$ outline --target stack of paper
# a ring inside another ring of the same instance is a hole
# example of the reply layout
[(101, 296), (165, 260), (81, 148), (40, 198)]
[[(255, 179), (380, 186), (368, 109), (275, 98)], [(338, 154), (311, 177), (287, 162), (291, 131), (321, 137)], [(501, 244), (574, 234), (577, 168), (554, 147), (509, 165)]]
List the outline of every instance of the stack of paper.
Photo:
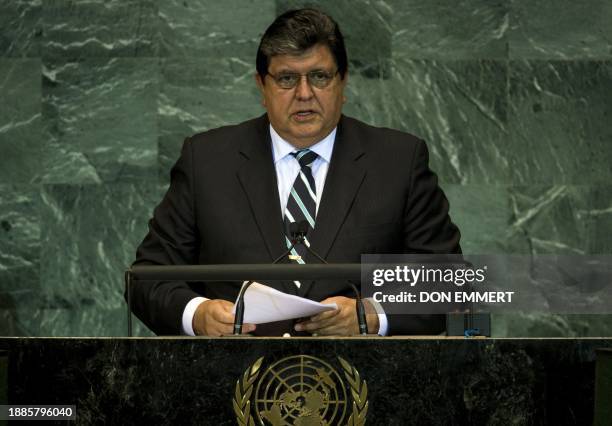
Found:
[[(265, 285), (258, 283), (252, 283), (245, 293), (244, 305), (245, 309), (243, 323), (258, 324), (312, 316), (325, 311), (329, 311), (337, 309), (337, 304), (323, 304), (301, 297), (287, 294)], [(235, 314), (235, 304), (233, 311)]]

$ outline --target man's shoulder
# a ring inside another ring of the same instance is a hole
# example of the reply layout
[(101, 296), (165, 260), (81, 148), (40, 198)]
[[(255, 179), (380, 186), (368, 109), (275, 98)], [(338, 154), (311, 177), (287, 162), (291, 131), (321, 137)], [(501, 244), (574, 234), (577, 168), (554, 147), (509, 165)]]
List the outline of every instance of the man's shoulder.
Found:
[(208, 130), (194, 134), (191, 138), (194, 141), (209, 141), (233, 135), (238, 135), (258, 130), (265, 126), (266, 123), (265, 116), (261, 116), (236, 124), (230, 124)]
[(267, 125), (267, 120), (265, 116), (261, 116), (240, 123), (222, 126), (194, 134), (188, 138), (193, 147), (197, 149), (203, 149), (209, 151), (223, 151), (235, 148), (238, 143), (242, 143), (246, 139), (252, 139), (263, 136)]
[(349, 138), (360, 140), (365, 149), (374, 148), (377, 152), (391, 150), (395, 152), (399, 150), (404, 151), (414, 151), (417, 145), (425, 143), (422, 139), (410, 133), (403, 131), (386, 127), (380, 127), (372, 125), (351, 117), (342, 116), (342, 125), (345, 132)]

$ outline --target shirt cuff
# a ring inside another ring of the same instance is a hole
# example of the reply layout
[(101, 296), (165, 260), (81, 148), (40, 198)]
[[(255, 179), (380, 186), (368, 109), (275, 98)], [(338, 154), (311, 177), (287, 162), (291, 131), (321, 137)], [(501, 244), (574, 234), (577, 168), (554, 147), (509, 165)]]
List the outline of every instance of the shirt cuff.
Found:
[(373, 306), (378, 316), (379, 322), (379, 329), (377, 333), (380, 336), (387, 336), (388, 330), (388, 321), (387, 316), (379, 302), (371, 298), (365, 299)]
[(189, 336), (195, 336), (195, 333), (193, 329), (193, 319), (196, 310), (199, 305), (203, 302), (209, 300), (209, 299), (202, 297), (195, 297), (189, 301), (185, 307), (182, 317), (182, 334)]

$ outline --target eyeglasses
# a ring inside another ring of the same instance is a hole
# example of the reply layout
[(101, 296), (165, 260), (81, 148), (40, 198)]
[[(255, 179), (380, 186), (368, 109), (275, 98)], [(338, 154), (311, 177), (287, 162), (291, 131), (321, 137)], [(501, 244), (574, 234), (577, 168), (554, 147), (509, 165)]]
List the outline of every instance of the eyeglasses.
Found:
[(275, 75), (271, 73), (267, 73), (271, 76), (278, 86), (284, 89), (292, 89), (296, 87), (303, 76), (305, 75), (310, 86), (322, 89), (328, 86), (339, 72), (338, 70), (332, 73), (322, 70), (314, 70), (304, 74), (284, 72)]

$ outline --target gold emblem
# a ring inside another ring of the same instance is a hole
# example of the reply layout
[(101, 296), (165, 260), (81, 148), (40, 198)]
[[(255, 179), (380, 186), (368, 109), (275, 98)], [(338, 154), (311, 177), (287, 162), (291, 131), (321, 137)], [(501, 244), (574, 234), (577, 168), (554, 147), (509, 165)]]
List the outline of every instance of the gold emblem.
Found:
[(361, 379), (357, 370), (341, 357), (337, 357), (349, 386), (348, 397), (347, 389), (341, 376), (330, 364), (318, 358), (307, 355), (297, 355), (284, 358), (274, 363), (262, 372), (263, 357), (258, 359), (246, 369), (241, 379), (237, 381), (233, 403), (234, 410), (239, 425), (244, 426), (266, 425), (281, 426), (321, 426), (344, 425), (353, 426), (364, 425), (368, 408), (366, 381)]

